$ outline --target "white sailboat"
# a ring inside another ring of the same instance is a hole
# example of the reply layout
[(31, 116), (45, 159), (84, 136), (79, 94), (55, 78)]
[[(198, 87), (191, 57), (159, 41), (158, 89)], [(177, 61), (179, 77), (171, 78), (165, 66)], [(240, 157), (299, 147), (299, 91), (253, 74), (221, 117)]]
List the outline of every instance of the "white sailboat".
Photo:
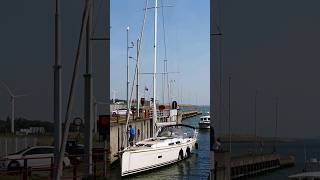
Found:
[(161, 126), (156, 137), (155, 137), (138, 142), (135, 146), (129, 147), (124, 150), (122, 154), (121, 165), (121, 175), (124, 176), (144, 171), (171, 164), (179, 161), (190, 156), (192, 152), (195, 148), (197, 139), (197, 132), (194, 127), (186, 125), (178, 124), (180, 125), (171, 125), (165, 126)]
[[(174, 163), (179, 161), (187, 157), (189, 157), (196, 146), (197, 137), (198, 133), (194, 127), (186, 125), (178, 124), (177, 125), (177, 121), (173, 122), (172, 119), (177, 119), (177, 117), (173, 118), (167, 118), (168, 122), (158, 121), (157, 115), (156, 100), (156, 81), (157, 53), (157, 10), (158, 6), (157, 4), (157, 0), (155, 0), (154, 13), (154, 59), (153, 82), (153, 102), (152, 106), (153, 112), (153, 132), (156, 132), (152, 138), (146, 139), (126, 148), (120, 152), (121, 162), (121, 175), (124, 176), (152, 169)], [(176, 109), (169, 113), (173, 116), (177, 116)]]

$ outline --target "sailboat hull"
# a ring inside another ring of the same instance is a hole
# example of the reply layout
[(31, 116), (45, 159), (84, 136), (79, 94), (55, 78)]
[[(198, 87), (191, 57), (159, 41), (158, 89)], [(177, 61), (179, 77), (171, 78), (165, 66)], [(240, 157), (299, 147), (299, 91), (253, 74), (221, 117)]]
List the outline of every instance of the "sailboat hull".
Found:
[(196, 140), (193, 139), (188, 142), (158, 148), (154, 148), (139, 150), (126, 151), (122, 154), (121, 163), (121, 175), (124, 176), (141, 172), (153, 169), (175, 163), (191, 155), (195, 147)]

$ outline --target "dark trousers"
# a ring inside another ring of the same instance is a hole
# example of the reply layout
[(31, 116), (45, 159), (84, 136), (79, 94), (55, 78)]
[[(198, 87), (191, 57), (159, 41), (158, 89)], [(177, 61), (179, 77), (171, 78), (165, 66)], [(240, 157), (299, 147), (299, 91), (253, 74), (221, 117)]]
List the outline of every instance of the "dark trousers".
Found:
[(129, 138), (129, 142), (130, 146), (134, 146), (133, 145), (134, 136), (130, 136)]

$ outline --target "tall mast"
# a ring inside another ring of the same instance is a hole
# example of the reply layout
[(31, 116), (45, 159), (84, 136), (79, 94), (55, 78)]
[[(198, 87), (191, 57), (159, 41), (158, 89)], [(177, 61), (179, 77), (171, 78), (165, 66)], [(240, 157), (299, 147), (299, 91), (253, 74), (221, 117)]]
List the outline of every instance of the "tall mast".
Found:
[(170, 105), (170, 89), (169, 78), (167, 70), (168, 71), (167, 63), (169, 62), (165, 61), (165, 75), (167, 87), (167, 96), (168, 100), (167, 98), (168, 102), (169, 107)]
[(139, 56), (140, 42), (140, 38), (138, 38), (137, 43), (137, 57), (136, 61), (137, 65), (137, 71), (136, 69), (137, 74), (137, 78), (136, 83), (137, 81), (136, 88), (136, 100), (137, 114), (137, 118), (140, 117), (139, 110), (140, 109), (139, 104), (140, 106), (139, 99), (139, 81), (140, 69), (139, 58), (140, 60)]
[(130, 115), (129, 112), (130, 107), (129, 106), (129, 82), (130, 84), (129, 77), (129, 25), (126, 30), (127, 34), (127, 62), (126, 66), (127, 70), (127, 85), (126, 89), (127, 95), (126, 99), (127, 101), (127, 106), (126, 119), (128, 119)]
[(154, 15), (154, 64), (153, 81), (153, 126), (154, 130), (153, 132), (155, 135), (155, 124), (157, 120), (156, 103), (156, 76), (157, 68), (156, 70), (157, 64), (157, 12), (158, 4), (157, 0), (155, 0)]
[(258, 140), (257, 135), (257, 100), (258, 90), (256, 90), (254, 98), (254, 135), (255, 141), (254, 145), (255, 143), (255, 149), (257, 153), (258, 144), (257, 143)]
[(277, 141), (278, 131), (277, 133), (278, 129), (279, 111), (279, 99), (280, 98), (276, 97), (275, 112), (275, 134), (274, 141), (273, 150), (274, 154), (276, 151), (276, 147)]
[(229, 103), (228, 101), (228, 126), (229, 142), (229, 151), (231, 154), (232, 146), (232, 142), (231, 144), (232, 140), (231, 127), (231, 77), (232, 79), (231, 75), (229, 75), (228, 80), (229, 80), (228, 83), (229, 83), (228, 90), (228, 97), (229, 95), (228, 99)]
[(54, 48), (55, 53), (55, 57), (53, 69), (54, 69), (54, 105), (53, 110), (54, 132), (54, 141), (55, 149), (54, 153), (56, 157), (54, 161), (56, 167), (57, 166), (59, 153), (61, 145), (62, 130), (61, 107), (62, 109), (61, 102), (61, 31), (60, 24), (61, 26), (60, 15), (60, 0), (55, 0), (55, 50)]
[[(93, 134), (92, 135), (93, 127), (93, 123), (92, 125), (93, 119), (93, 92), (92, 71), (92, 49), (90, 39), (91, 39), (92, 23), (93, 6), (89, 5), (87, 10), (88, 12), (88, 17), (86, 27), (86, 61), (84, 79), (84, 123), (86, 128), (84, 130), (84, 152), (89, 156), (85, 156), (84, 161), (87, 164), (92, 164), (92, 146), (93, 146), (92, 142)], [(88, 174), (92, 174), (92, 166), (87, 166), (86, 169), (86, 173)], [(89, 2), (87, 3), (92, 3), (92, 1), (90, 0), (86, 0)]]

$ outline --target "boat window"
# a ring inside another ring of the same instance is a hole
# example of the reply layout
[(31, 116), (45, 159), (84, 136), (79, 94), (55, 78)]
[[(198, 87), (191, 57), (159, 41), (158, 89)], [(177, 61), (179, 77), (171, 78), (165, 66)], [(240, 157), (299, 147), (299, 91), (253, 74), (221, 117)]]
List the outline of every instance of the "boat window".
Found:
[(170, 143), (167, 145), (174, 145), (174, 143)]
[(153, 145), (151, 144), (145, 144), (146, 147), (151, 147)]
[(180, 144), (180, 141), (177, 141), (176, 144)]
[(210, 118), (207, 119), (210, 120)]
[(194, 136), (195, 130), (191, 128), (183, 126), (171, 126), (167, 127), (164, 127), (159, 131), (157, 136), (160, 137), (164, 137), (169, 138), (167, 137), (174, 138), (180, 137), (185, 138), (190, 136)]

